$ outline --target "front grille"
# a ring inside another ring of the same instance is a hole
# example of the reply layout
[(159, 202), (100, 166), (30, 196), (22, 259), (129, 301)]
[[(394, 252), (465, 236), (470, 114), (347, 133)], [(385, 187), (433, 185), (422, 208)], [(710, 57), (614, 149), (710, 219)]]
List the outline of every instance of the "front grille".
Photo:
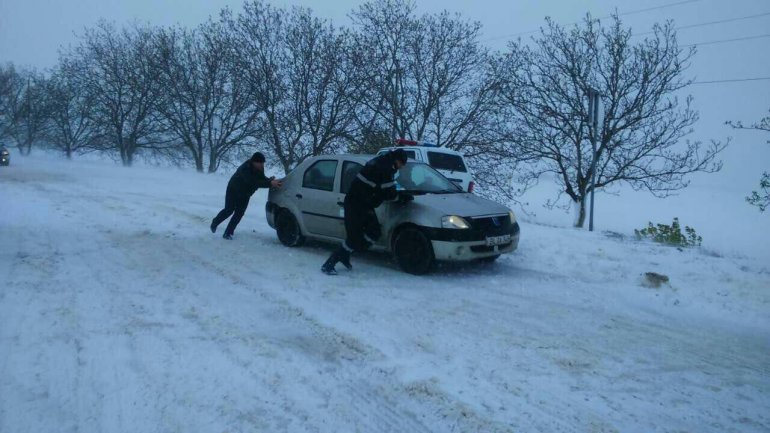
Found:
[(480, 231), (486, 236), (494, 236), (507, 234), (511, 234), (511, 221), (509, 215), (500, 215), (498, 216), (469, 218), (470, 224), (472, 229)]

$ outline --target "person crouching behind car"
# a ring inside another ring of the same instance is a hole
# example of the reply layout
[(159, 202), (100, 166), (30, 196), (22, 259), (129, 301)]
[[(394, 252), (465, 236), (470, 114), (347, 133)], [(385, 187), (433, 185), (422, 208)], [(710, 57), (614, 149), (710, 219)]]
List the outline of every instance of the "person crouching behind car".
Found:
[(348, 270), (353, 269), (350, 260), (352, 251), (365, 251), (381, 237), (381, 229), (374, 210), (381, 205), (384, 200), (392, 200), (397, 198), (397, 193), (394, 178), (395, 173), (407, 163), (407, 153), (402, 149), (397, 149), (393, 151), (374, 158), (363, 167), (354, 179), (344, 201), (344, 221), (346, 232), (346, 239), (338, 249), (334, 251), (328, 259), (322, 266), (321, 271), (329, 275), (336, 275), (335, 265), (340, 261)]
[(225, 200), (225, 206), (213, 220), (210, 226), (211, 233), (215, 233), (219, 224), (232, 215), (223, 235), (224, 239), (231, 240), (235, 229), (246, 211), (250, 198), (258, 188), (281, 187), (283, 183), (273, 177), (267, 178), (264, 173), (265, 156), (261, 153), (257, 152), (239, 167), (228, 182)]

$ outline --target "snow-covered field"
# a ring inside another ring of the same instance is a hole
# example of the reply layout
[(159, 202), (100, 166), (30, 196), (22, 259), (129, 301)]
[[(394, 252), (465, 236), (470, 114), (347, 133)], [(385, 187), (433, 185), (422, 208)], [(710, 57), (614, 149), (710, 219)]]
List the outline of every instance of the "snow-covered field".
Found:
[[(222, 205), (227, 176), (146, 167), (122, 168), (106, 162), (69, 162), (42, 157), (15, 158), (12, 166), (0, 168), (0, 433), (53, 432), (770, 432), (770, 261), (765, 254), (737, 254), (707, 247), (683, 251), (619, 236), (523, 222), (520, 249), (491, 265), (448, 266), (427, 277), (404, 275), (386, 256), (374, 254), (354, 258), (355, 270), (329, 278), (318, 271), (330, 248), (319, 244), (290, 250), (280, 245), (264, 218), (264, 190), (256, 193), (232, 243), (208, 232), (208, 223)], [(658, 288), (644, 287), (641, 275), (649, 270), (670, 276), (670, 283)], [(763, 231), (756, 242), (768, 240)]]

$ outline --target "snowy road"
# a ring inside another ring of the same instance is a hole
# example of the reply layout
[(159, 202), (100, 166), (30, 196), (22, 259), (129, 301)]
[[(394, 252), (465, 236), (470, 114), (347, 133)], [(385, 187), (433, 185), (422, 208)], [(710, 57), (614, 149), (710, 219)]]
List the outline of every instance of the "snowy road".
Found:
[[(0, 432), (285, 432), (766, 432), (770, 430), (770, 270), (761, 259), (721, 257), (706, 250), (680, 251), (628, 239), (524, 223), (520, 250), (491, 265), (446, 266), (427, 278), (402, 274), (385, 256), (374, 254), (354, 259), (355, 271), (328, 278), (317, 270), (330, 250), (321, 244), (291, 250), (281, 246), (264, 220), (264, 192), (257, 193), (232, 243), (208, 232), (209, 219), (219, 210), (227, 178), (166, 169), (120, 168), (107, 163), (20, 158), (0, 176)], [(672, 284), (656, 289), (641, 286), (639, 276), (648, 270), (670, 275)]]

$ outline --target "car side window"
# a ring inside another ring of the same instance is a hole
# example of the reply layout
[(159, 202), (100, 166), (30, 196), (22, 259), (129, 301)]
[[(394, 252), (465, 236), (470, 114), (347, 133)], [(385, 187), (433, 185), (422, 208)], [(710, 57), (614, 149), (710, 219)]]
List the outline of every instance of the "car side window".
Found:
[(315, 163), (304, 172), (302, 187), (307, 188), (329, 191), (333, 191), (335, 176), (337, 165), (337, 161), (329, 160), (322, 160)]
[(347, 194), (354, 179), (359, 172), (363, 166), (357, 163), (349, 161), (345, 161), (343, 165), (341, 181), (341, 194)]

